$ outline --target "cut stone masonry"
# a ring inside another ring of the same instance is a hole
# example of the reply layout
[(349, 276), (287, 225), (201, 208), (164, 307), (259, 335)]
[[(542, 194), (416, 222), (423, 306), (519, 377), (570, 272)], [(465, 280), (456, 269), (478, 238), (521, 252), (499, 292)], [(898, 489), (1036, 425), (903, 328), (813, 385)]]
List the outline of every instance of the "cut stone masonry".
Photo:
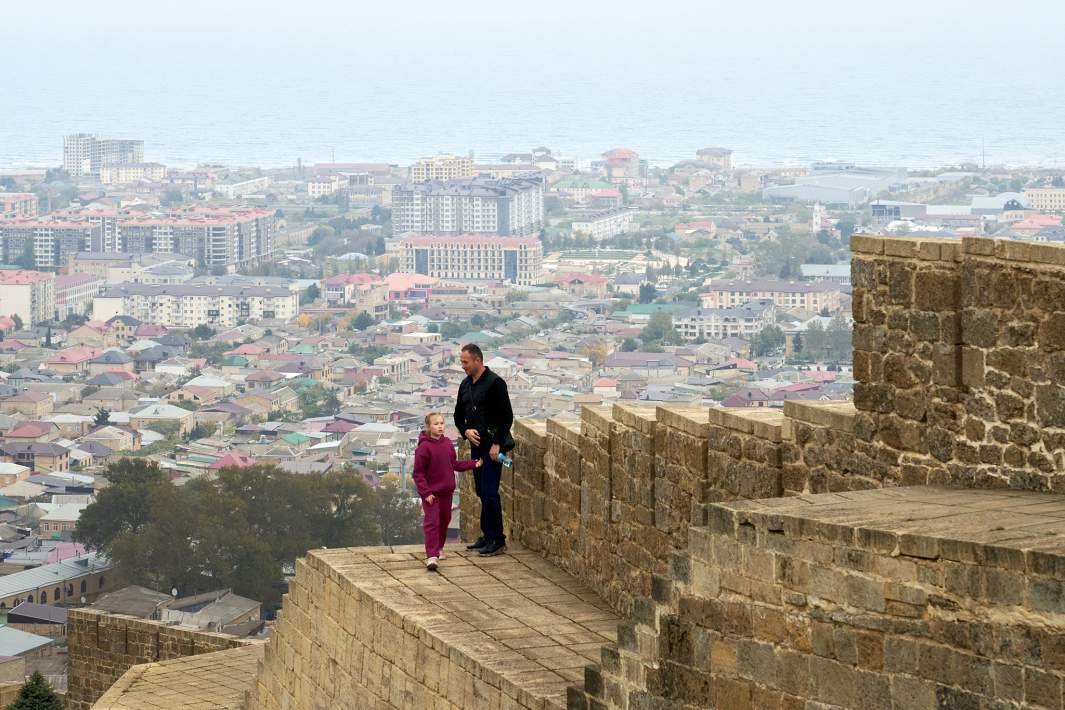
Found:
[[(969, 238), (958, 241), (855, 236), (853, 249), (855, 402), (789, 402), (777, 409), (701, 409), (630, 404), (585, 408), (578, 417), (516, 422), (514, 468), (504, 470), (501, 496), (512, 554), (488, 559), (449, 551), (440, 575), (426, 575), (416, 548), (313, 551), (301, 564), (245, 705), (256, 710), (338, 708), (568, 708), (579, 710), (926, 708), (1065, 708), (1065, 422), (1065, 248)], [(462, 529), (467, 540), (475, 538), (478, 507), (469, 476), (461, 479)]]

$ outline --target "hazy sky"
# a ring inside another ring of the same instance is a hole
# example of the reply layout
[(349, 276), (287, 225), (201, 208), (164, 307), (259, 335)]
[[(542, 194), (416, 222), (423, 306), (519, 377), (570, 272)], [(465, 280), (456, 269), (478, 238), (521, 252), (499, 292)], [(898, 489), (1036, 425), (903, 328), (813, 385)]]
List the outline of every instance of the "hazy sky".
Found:
[[(393, 3), (350, 0), (290, 0), (275, 7), (260, 0), (73, 0), (57, 4), (4, 3), (0, 51), (8, 70), (0, 94), (0, 164), (55, 161), (63, 134), (83, 129), (145, 138), (146, 158), (184, 163), (208, 159), (273, 163), (312, 159), (406, 159), (437, 150), (503, 152), (542, 143), (586, 157), (627, 141), (657, 161), (677, 160), (703, 144), (725, 143), (741, 149), (740, 160), (799, 161), (820, 157), (857, 159), (867, 147), (874, 158), (920, 163), (978, 158), (984, 137), (993, 158), (1065, 162), (1065, 77), (1058, 60), (1065, 1), (1021, 0), (988, 8), (971, 0), (908, 0), (872, 3), (859, 0), (669, 1), (543, 0), (536, 2), (408, 0)], [(1015, 137), (1018, 124), (1031, 129)]]

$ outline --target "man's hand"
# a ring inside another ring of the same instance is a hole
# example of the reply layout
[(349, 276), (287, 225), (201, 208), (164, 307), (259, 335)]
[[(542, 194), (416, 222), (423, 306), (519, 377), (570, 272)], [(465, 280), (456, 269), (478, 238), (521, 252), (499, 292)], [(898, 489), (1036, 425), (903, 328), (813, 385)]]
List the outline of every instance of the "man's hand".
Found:
[(468, 441), (469, 441), (474, 445), (479, 446), (481, 442), (479, 432), (475, 429), (471, 428), (466, 430), (465, 435)]
[(500, 448), (499, 444), (493, 444), (490, 449), (489, 456), (490, 460), (497, 461), (499, 460)]
[(429, 505), (435, 504), (434, 503), (436, 499), (435, 495), (431, 494), (427, 496), (426, 495), (425, 502)]

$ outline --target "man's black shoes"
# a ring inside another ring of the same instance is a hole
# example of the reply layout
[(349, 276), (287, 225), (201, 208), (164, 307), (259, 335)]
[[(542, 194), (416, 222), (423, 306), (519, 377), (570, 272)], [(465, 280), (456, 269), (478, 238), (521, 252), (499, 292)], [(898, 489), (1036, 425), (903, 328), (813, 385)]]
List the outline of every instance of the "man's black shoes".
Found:
[(483, 548), (487, 546), (490, 542), (483, 536), (481, 536), (473, 543), (466, 546), (466, 549), (475, 551)]
[(501, 554), (506, 551), (506, 546), (504, 542), (492, 541), (490, 543), (480, 549), (479, 552), (480, 556), (493, 556)]

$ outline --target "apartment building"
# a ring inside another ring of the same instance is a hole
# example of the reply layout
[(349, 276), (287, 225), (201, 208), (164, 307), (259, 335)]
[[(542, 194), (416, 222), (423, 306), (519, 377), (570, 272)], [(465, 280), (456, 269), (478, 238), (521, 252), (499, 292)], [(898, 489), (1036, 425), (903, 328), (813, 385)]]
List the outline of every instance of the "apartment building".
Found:
[(444, 154), (428, 158), (424, 158), (411, 165), (409, 169), (409, 177), (412, 182), (441, 181), (475, 177), (473, 158)]
[(268, 188), (271, 180), (267, 177), (259, 177), (250, 179), (221, 183), (214, 185), (213, 191), (224, 198), (233, 199), (244, 196), (258, 193)]
[(22, 254), (27, 240), (32, 241), (36, 268), (51, 269), (68, 264), (72, 254), (80, 252), (108, 253), (113, 252), (135, 255), (157, 253), (185, 255), (208, 267), (218, 266), (229, 267), (255, 262), (273, 253), (277, 219), (270, 210), (244, 207), (224, 208), (192, 208), (155, 213), (109, 210), (69, 210), (60, 215), (34, 220), (23, 220), (7, 223), (0, 222), (0, 239), (4, 261), (12, 262)]
[(1039, 187), (1035, 188), (1027, 188), (1022, 192), (1029, 208), (1044, 211), (1065, 211), (1065, 187)]
[(388, 310), (389, 290), (386, 281), (379, 276), (372, 274), (361, 273), (359, 274), (341, 274), (324, 279), (322, 290), (326, 301), (331, 307), (344, 306), (365, 311), (375, 318), (387, 318)]
[(25, 270), (0, 270), (0, 315), (11, 317), (18, 315), (26, 327), (51, 319), (54, 315), (56, 298), (55, 287), (55, 275), (51, 273)]
[(502, 237), (475, 235), (443, 235), (408, 237), (400, 239), (400, 258), (404, 271), (444, 279), (465, 280), (489, 280), (504, 281), (520, 285), (534, 285), (542, 282), (542, 243), (536, 237)]
[(615, 208), (594, 213), (574, 219), (571, 228), (574, 235), (582, 235), (588, 237), (594, 241), (599, 241), (632, 231), (636, 213), (630, 210), (622, 208)]
[(19, 219), (27, 219), (36, 217), (38, 213), (38, 197), (33, 193), (14, 193), (0, 192), (0, 219), (8, 220)]
[(307, 182), (307, 190), (308, 196), (312, 199), (317, 199), (321, 197), (334, 194), (340, 191), (342, 184), (342, 180), (340, 175), (321, 175), (313, 178)]
[(142, 180), (155, 181), (160, 181), (166, 178), (166, 166), (158, 163), (124, 163), (101, 167), (99, 174), (99, 181), (104, 184), (125, 184), (137, 182)]
[(769, 299), (780, 309), (794, 311), (817, 312), (826, 309), (831, 313), (840, 310), (840, 291), (839, 284), (827, 281), (798, 282), (767, 278), (744, 281), (726, 281), (711, 283), (700, 295), (702, 308), (732, 308), (754, 300)]
[(55, 277), (55, 316), (57, 320), (62, 320), (69, 315), (84, 315), (89, 312), (93, 299), (99, 294), (106, 284), (105, 280), (89, 274), (60, 274)]
[(732, 150), (718, 147), (702, 148), (696, 152), (697, 160), (709, 166), (722, 170), (732, 170), (734, 166)]
[(95, 134), (79, 133), (64, 137), (63, 162), (63, 169), (73, 177), (99, 177), (102, 169), (113, 165), (143, 163), (143, 140), (99, 139)]
[(721, 339), (731, 337), (748, 339), (767, 326), (775, 323), (776, 307), (773, 301), (768, 299), (757, 299), (732, 308), (695, 308), (673, 314), (673, 325), (676, 332), (687, 341), (699, 339)]
[(533, 178), (519, 178), (499, 180), (484, 178), (466, 178), (447, 181), (432, 181), (396, 187), (393, 192), (393, 227), (396, 234), (416, 233), (427, 234), (496, 234), (506, 236), (524, 236), (537, 234), (543, 226), (543, 185), (541, 180)]
[(117, 315), (129, 315), (145, 323), (182, 327), (193, 327), (204, 324), (214, 327), (234, 327), (244, 322), (273, 319), (288, 320), (299, 314), (298, 294), (285, 287), (265, 286), (241, 286), (194, 284), (164, 285), (125, 283), (110, 288), (93, 301), (93, 319), (106, 321)]
[(47, 218), (24, 220), (0, 224), (0, 236), (3, 258), (6, 263), (16, 263), (29, 250), (32, 255), (36, 269), (55, 269), (68, 262), (71, 254), (89, 249), (96, 236), (96, 229), (86, 222)]

